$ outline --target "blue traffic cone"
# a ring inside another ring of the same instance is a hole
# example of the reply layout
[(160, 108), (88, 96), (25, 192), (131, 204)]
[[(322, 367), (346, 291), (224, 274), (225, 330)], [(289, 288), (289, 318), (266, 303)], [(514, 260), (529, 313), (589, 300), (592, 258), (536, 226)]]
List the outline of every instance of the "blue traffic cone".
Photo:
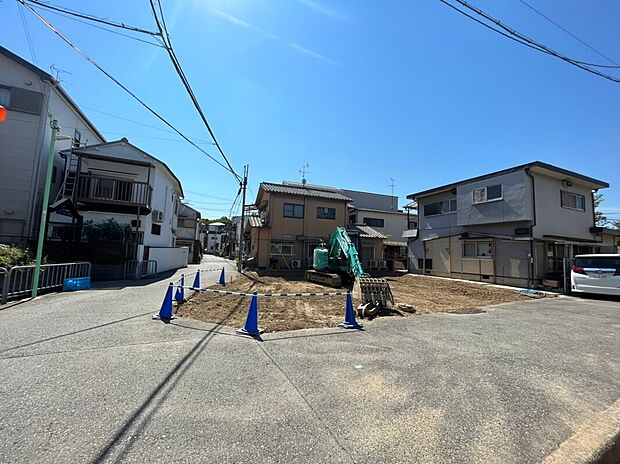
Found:
[(225, 286), (226, 283), (225, 278), (225, 268), (223, 267), (220, 275), (219, 282), (222, 286)]
[(173, 312), (172, 294), (173, 292), (173, 284), (172, 281), (169, 285), (160, 309), (159, 313), (153, 315), (153, 319), (160, 320), (168, 321), (176, 318)]
[(196, 273), (196, 275), (193, 283), (192, 288), (194, 291), (199, 291), (200, 289), (200, 271), (199, 269)]
[(353, 308), (352, 299), (349, 289), (347, 292), (345, 312), (345, 318), (343, 322), (339, 324), (339, 327), (347, 329), (362, 329), (364, 325), (357, 323), (355, 316), (355, 312)]
[(181, 274), (180, 283), (177, 287), (177, 288), (174, 299), (179, 303), (182, 303), (186, 301), (184, 297), (184, 274)]
[(256, 291), (252, 297), (252, 298), (246, 321), (245, 326), (237, 330), (236, 333), (244, 335), (257, 336), (264, 332), (264, 330), (258, 327), (258, 299)]

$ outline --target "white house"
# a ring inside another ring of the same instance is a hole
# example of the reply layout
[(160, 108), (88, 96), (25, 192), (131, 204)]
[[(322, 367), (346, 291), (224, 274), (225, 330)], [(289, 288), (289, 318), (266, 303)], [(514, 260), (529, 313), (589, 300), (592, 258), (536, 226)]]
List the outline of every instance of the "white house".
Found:
[[(0, 104), (9, 110), (6, 120), (0, 124), (0, 242), (27, 245), (37, 238), (46, 169), (51, 137), (50, 120), (57, 120), (60, 130), (59, 134), (71, 137), (75, 142), (97, 144), (105, 142), (104, 137), (52, 76), (6, 49), (0, 46)], [(57, 191), (62, 181), (63, 159), (56, 154), (52, 174), (52, 195)], [(72, 140), (57, 141), (56, 145), (59, 150), (71, 147)]]
[(201, 217), (201, 213), (197, 210), (186, 204), (182, 203), (179, 210), (176, 234), (176, 246), (179, 247), (183, 246), (189, 248), (188, 262), (198, 264), (202, 254), (202, 243), (201, 236), (204, 235), (200, 221)]
[[(150, 260), (157, 262), (157, 272), (187, 266), (189, 248), (176, 246), (179, 209), (183, 195), (181, 183), (166, 164), (123, 139), (116, 141), (62, 151), (65, 158), (64, 181), (51, 208), (48, 233), (49, 237), (63, 236), (55, 229), (80, 228), (85, 221), (102, 222), (110, 218), (131, 229), (133, 239), (128, 243), (126, 259), (141, 262)], [(73, 235), (81, 236), (79, 232)]]
[(219, 222), (213, 222), (208, 225), (207, 238), (207, 248), (206, 252), (209, 254), (215, 254), (221, 251), (224, 237), (227, 237), (226, 224)]
[(409, 211), (405, 212), (398, 209), (398, 197), (390, 195), (350, 190), (343, 189), (342, 192), (352, 200), (349, 204), (349, 228), (359, 230), (361, 239), (360, 252), (363, 263), (371, 268), (375, 267), (382, 267), (381, 263), (385, 262), (385, 267), (389, 269), (402, 269), (406, 268), (407, 242), (404, 237), (409, 229), (417, 229), (417, 215)]

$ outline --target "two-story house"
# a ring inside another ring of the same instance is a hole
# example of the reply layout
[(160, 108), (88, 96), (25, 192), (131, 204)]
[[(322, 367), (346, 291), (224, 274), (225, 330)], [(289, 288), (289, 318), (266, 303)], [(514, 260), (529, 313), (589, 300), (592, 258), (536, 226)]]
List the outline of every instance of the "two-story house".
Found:
[(200, 221), (201, 217), (201, 213), (197, 210), (186, 204), (182, 203), (179, 210), (176, 232), (176, 247), (187, 247), (189, 250), (189, 255), (188, 257), (189, 263), (199, 264), (202, 256), (202, 240), (200, 239), (202, 230), (202, 225)]
[[(104, 143), (105, 139), (58, 82), (51, 75), (4, 48), (0, 46), (0, 104), (8, 110), (7, 119), (0, 124), (0, 242), (31, 245), (38, 233), (47, 163), (51, 140), (50, 121), (57, 120), (62, 138), (54, 146), (59, 150), (66, 148), (77, 142), (92, 144)], [(64, 162), (56, 153), (52, 173), (52, 194), (56, 192), (61, 184)]]
[(342, 193), (351, 198), (353, 202), (349, 203), (349, 229), (358, 229), (362, 240), (359, 252), (364, 266), (370, 270), (374, 268), (395, 269), (405, 269), (407, 256), (407, 242), (402, 236), (410, 227), (417, 228), (417, 221), (415, 213), (407, 212), (398, 209), (398, 196), (342, 189)]
[(250, 237), (247, 253), (252, 266), (262, 269), (268, 268), (297, 269), (311, 267), (314, 249), (323, 242), (327, 242), (330, 235), (336, 227), (347, 227), (348, 211), (347, 205), (352, 200), (338, 189), (293, 182), (276, 183), (262, 182), (259, 187), (255, 204), (259, 216), (249, 216), (247, 224)]
[[(153, 156), (130, 143), (127, 138), (116, 141), (86, 146), (62, 151), (65, 161), (62, 184), (50, 209), (48, 238), (73, 236), (78, 242), (82, 234), (79, 229), (86, 221), (98, 223), (111, 219), (131, 229), (133, 237), (128, 244), (125, 259), (138, 262), (155, 261), (159, 272), (186, 266), (188, 261), (188, 249), (176, 247), (179, 208), (183, 194), (181, 183), (167, 165)], [(66, 228), (77, 229), (72, 233), (67, 233)]]
[(600, 228), (595, 227), (593, 193), (599, 189), (610, 187), (607, 183), (542, 162), (538, 161), (411, 194), (407, 198), (415, 200), (418, 206), (418, 233), (409, 239), (409, 266), (411, 271), (433, 275), (483, 281), (509, 285), (534, 287), (541, 284), (543, 279), (554, 279), (560, 282), (564, 266), (564, 258), (570, 258), (577, 254), (595, 251), (601, 245)]
[(223, 222), (212, 222), (208, 224), (207, 231), (207, 237), (206, 239), (207, 243), (206, 250), (208, 254), (220, 254), (224, 249), (228, 236), (228, 230), (227, 225)]

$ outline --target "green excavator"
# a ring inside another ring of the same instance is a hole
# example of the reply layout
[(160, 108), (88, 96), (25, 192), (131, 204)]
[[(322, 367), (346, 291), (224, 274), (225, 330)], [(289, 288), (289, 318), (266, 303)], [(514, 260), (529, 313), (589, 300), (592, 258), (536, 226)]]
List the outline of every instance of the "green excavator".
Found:
[(344, 227), (337, 227), (331, 235), (327, 245), (318, 247), (314, 250), (313, 259), (313, 269), (305, 271), (305, 279), (310, 282), (336, 287), (341, 287), (344, 279), (349, 281), (354, 280), (352, 296), (362, 301), (358, 308), (358, 316), (363, 317), (375, 317), (382, 308), (389, 308), (388, 304), (394, 304), (394, 299), (388, 283), (384, 278), (372, 278), (369, 274), (365, 273), (359, 259), (357, 250), (346, 231)]

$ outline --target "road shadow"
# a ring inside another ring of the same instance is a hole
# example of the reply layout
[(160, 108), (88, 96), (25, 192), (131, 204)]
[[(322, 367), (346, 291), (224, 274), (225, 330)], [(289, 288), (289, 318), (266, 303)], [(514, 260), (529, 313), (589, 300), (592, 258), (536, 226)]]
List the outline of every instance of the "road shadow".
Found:
[[(227, 316), (210, 329), (205, 330), (205, 334), (171, 370), (150, 393), (142, 404), (138, 406), (119, 428), (112, 438), (103, 446), (91, 461), (93, 464), (102, 462), (111, 459), (115, 462), (127, 462), (127, 456), (134, 444), (159, 408), (167, 399), (181, 379), (205, 350), (215, 335), (222, 334), (219, 330), (225, 323), (239, 308), (243, 301), (239, 301), (230, 311)], [(111, 458), (114, 452), (115, 457)]]
[(616, 302), (620, 302), (620, 295), (605, 295), (595, 294), (583, 293), (579, 293), (572, 292), (569, 296), (584, 300), (603, 301)]
[(46, 342), (59, 339), (73, 335), (109, 326), (137, 318), (142, 317), (148, 314), (152, 314), (152, 311), (148, 311), (150, 312), (143, 313), (125, 318), (82, 329), (62, 334), (55, 336), (42, 339), (2, 350), (0, 350), (0, 353), (3, 353), (17, 349), (27, 347)]
[(152, 277), (137, 280), (131, 279), (120, 280), (98, 281), (92, 282), (91, 286), (91, 290), (118, 290), (130, 287), (141, 287), (167, 280), (176, 274), (178, 270), (172, 270), (160, 273), (159, 273)]

